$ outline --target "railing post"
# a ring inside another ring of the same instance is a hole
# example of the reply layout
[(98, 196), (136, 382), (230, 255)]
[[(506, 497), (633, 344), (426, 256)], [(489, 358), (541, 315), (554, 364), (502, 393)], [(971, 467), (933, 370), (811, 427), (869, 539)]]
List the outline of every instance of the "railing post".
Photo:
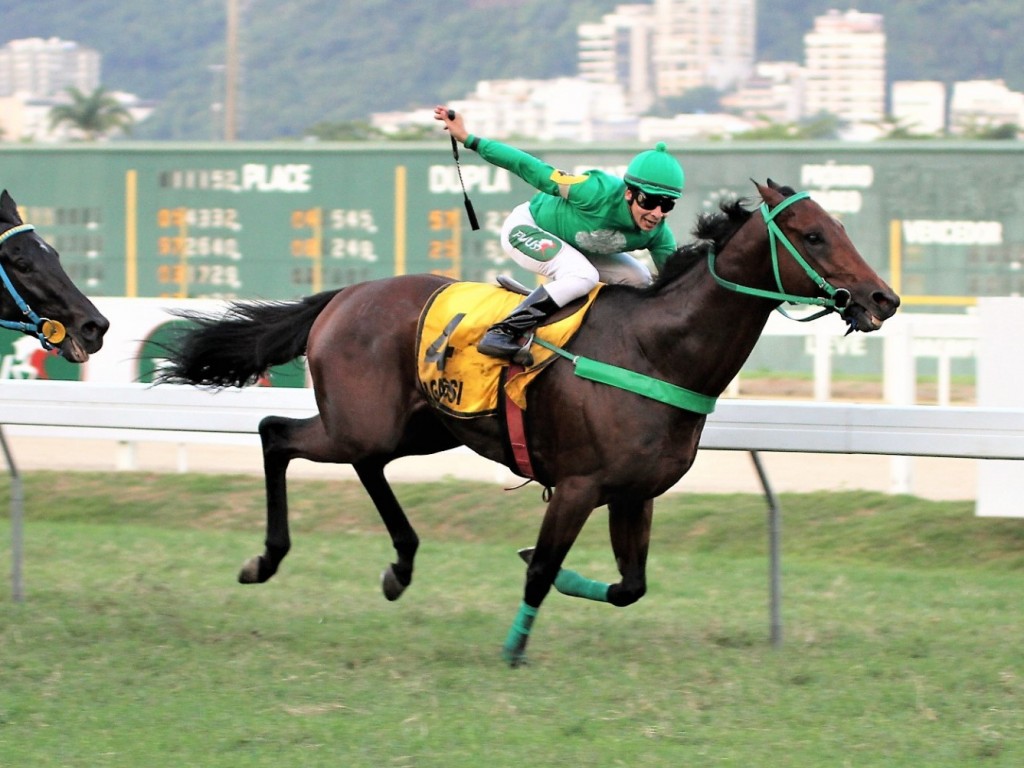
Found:
[(24, 500), (22, 480), (1, 425), (0, 428), (0, 444), (6, 460), (11, 478), (10, 503), (10, 514), (12, 561), (11, 576), (13, 601), (17, 603), (23, 602), (24, 598), (23, 579), (23, 524)]
[(815, 400), (821, 402), (828, 401), (831, 397), (832, 357), (832, 333), (828, 331), (824, 323), (815, 327), (814, 374), (813, 390)]
[(781, 613), (782, 596), (781, 577), (781, 508), (772, 488), (758, 451), (750, 451), (751, 457), (763, 488), (768, 507), (769, 571), (770, 640), (773, 647), (780, 648), (783, 641), (783, 625)]
[[(891, 319), (887, 334), (884, 338), (883, 367), (883, 391), (885, 402), (894, 405), (913, 405), (916, 398), (916, 360), (913, 354), (913, 321), (904, 315)], [(911, 493), (913, 484), (913, 459), (907, 456), (891, 456), (890, 461), (890, 493), (899, 494)]]
[(949, 348), (949, 341), (943, 340), (940, 345), (940, 353), (937, 360), (937, 404), (940, 406), (949, 406), (951, 402), (951, 356)]

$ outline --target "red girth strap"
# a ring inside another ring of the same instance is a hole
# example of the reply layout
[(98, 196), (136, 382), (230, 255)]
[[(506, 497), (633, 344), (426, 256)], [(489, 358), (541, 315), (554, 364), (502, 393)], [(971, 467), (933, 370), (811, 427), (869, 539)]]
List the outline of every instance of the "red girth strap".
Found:
[[(535, 478), (529, 453), (523, 417), (523, 412), (513, 400), (503, 393), (504, 407), (506, 426), (513, 457), (519, 472), (523, 476), (531, 479)], [(511, 364), (507, 370), (505, 381), (523, 372), (524, 368), (517, 364)]]

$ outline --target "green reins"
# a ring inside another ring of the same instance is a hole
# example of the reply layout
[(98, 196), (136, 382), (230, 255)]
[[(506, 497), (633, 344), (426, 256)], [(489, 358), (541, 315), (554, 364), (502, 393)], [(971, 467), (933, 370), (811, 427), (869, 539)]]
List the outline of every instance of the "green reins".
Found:
[[(810, 304), (825, 307), (822, 311), (800, 321), (808, 321), (832, 311), (842, 312), (849, 305), (850, 295), (847, 290), (834, 288), (812, 268), (790, 242), (775, 221), (775, 217), (791, 204), (810, 197), (807, 192), (799, 192), (787, 198), (772, 210), (764, 202), (760, 207), (769, 235), (773, 270), (778, 291), (758, 289), (723, 280), (714, 270), (715, 253), (709, 249), (708, 264), (712, 276), (723, 287), (739, 293), (793, 303)], [(682, 409), (704, 415), (713, 413), (718, 398), (701, 394), (667, 382), (616, 366), (576, 355), (538, 337), (534, 337), (534, 342), (571, 361), (576, 376), (615, 387)], [(808, 276), (828, 297), (806, 297), (786, 293), (782, 285), (777, 246), (779, 241), (802, 267)]]
[(534, 342), (571, 361), (576, 375), (585, 379), (613, 386), (682, 409), (705, 415), (713, 413), (718, 398), (701, 394), (667, 382), (616, 366), (584, 357), (571, 354), (566, 350), (539, 337), (534, 337)]

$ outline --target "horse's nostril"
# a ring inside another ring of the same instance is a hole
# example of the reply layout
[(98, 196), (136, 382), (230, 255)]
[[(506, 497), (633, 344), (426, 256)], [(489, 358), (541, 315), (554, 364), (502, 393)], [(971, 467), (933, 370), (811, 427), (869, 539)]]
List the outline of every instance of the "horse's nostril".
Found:
[(888, 312), (889, 317), (896, 311), (900, 304), (900, 298), (896, 294), (884, 291), (877, 291), (872, 294), (872, 299), (877, 306)]
[(110, 323), (106, 318), (101, 316), (98, 320), (86, 322), (82, 327), (82, 333), (86, 339), (101, 339), (109, 328)]

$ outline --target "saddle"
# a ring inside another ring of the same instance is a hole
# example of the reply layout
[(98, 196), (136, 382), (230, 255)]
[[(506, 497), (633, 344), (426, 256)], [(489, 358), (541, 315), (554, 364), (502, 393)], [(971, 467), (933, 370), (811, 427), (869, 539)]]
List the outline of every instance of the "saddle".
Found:
[[(434, 407), (452, 416), (467, 418), (493, 415), (500, 409), (500, 396), (507, 397), (521, 409), (526, 409), (526, 387), (556, 357), (556, 353), (538, 345), (533, 348), (533, 364), (527, 367), (515, 366), (510, 369), (509, 362), (478, 353), (476, 344), (491, 325), (505, 317), (519, 302), (521, 293), (530, 293), (527, 289), (509, 278), (499, 278), (502, 287), (481, 283), (461, 282), (442, 287), (429, 299), (420, 316), (416, 343), (419, 384)], [(587, 312), (602, 286), (598, 284), (584, 299), (577, 310), (537, 329), (536, 336), (558, 346), (568, 343), (578, 330)]]

